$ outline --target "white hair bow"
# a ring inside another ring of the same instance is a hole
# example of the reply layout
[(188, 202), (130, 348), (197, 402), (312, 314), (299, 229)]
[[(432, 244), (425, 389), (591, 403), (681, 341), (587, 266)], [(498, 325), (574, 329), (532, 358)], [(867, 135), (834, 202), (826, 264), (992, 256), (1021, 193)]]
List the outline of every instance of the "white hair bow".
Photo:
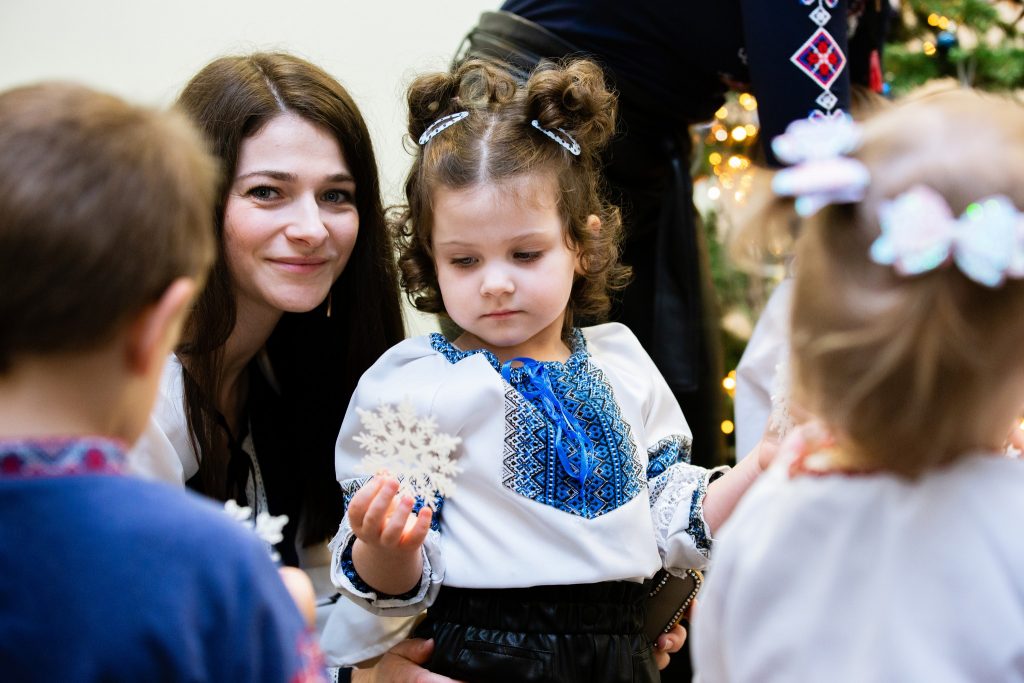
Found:
[(796, 166), (776, 172), (771, 187), (777, 195), (796, 197), (795, 209), (800, 216), (808, 217), (828, 204), (857, 202), (863, 199), (865, 190), (870, 180), (868, 169), (860, 161), (845, 156), (860, 144), (860, 129), (848, 115), (798, 120), (791, 123), (785, 133), (772, 140), (772, 150), (779, 161)]
[(890, 201), (883, 203), (880, 209), (881, 234), (872, 245), (870, 254), (873, 261), (882, 265), (892, 265), (900, 274), (911, 276), (928, 272), (952, 260), (961, 271), (972, 280), (987, 287), (999, 287), (1006, 277), (1024, 278), (1024, 217), (1005, 196), (995, 195), (970, 204), (959, 218), (955, 217), (945, 200), (938, 192), (924, 185), (918, 185)]

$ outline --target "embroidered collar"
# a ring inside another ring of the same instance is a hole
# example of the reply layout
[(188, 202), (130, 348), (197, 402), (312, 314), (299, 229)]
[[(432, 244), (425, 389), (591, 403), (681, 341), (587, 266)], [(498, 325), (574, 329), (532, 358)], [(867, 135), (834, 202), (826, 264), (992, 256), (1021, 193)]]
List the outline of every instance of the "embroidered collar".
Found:
[(70, 437), (33, 440), (29, 439), (21, 440), (0, 441), (0, 479), (11, 478), (27, 478), (101, 474), (123, 474), (127, 468), (123, 443), (102, 437)]
[[(465, 351), (457, 348), (440, 333), (431, 333), (430, 338), (431, 347), (446, 358), (451, 364), (455, 364), (466, 358), (479, 354), (483, 355), (496, 372), (501, 372), (501, 364), (493, 353), (483, 348)], [(576, 371), (589, 357), (586, 341), (582, 331), (578, 328), (573, 328), (569, 342), (570, 356), (564, 363), (557, 361), (543, 361), (540, 363), (553, 372)], [(524, 371), (521, 366), (512, 368), (509, 383), (515, 385), (524, 379)]]

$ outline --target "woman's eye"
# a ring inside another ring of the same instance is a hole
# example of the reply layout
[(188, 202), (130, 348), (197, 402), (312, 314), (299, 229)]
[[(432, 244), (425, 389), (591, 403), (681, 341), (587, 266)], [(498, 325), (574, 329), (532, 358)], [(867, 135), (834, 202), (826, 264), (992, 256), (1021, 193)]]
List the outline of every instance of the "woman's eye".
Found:
[(248, 190), (245, 195), (260, 200), (269, 200), (274, 199), (280, 196), (280, 193), (275, 188), (268, 186), (257, 186)]
[(322, 196), (323, 201), (330, 203), (335, 203), (339, 204), (344, 203), (348, 203), (353, 201), (352, 193), (344, 190), (329, 190), (324, 192)]
[(514, 254), (514, 258), (519, 261), (523, 261), (528, 262), (536, 260), (540, 257), (542, 252), (538, 251), (531, 251), (529, 252), (517, 252)]

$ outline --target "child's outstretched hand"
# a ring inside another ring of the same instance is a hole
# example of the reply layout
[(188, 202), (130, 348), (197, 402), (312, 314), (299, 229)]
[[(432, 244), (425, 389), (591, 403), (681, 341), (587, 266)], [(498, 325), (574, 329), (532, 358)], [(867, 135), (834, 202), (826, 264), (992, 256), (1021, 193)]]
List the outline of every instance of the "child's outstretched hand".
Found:
[(391, 595), (400, 595), (417, 586), (422, 568), (421, 548), (429, 530), (433, 511), (425, 506), (415, 515), (411, 513), (415, 501), (409, 496), (398, 496), (399, 482), (391, 476), (379, 475), (372, 479), (353, 496), (348, 509), (349, 522), (357, 539), (353, 548), (353, 562), (360, 577), (377, 591)]
[(431, 508), (423, 507), (417, 515), (411, 514), (415, 501), (409, 496), (397, 496), (399, 482), (392, 477), (385, 475), (373, 478), (353, 496), (348, 511), (351, 526), (357, 538), (370, 545), (401, 551), (418, 550), (423, 543), (429, 530), (432, 513)]

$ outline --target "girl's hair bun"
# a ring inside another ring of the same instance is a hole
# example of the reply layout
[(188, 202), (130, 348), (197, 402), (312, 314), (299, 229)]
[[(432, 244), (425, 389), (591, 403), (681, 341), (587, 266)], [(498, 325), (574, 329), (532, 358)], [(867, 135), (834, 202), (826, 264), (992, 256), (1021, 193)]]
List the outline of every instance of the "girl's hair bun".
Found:
[(540, 65), (531, 76), (526, 85), (526, 113), (528, 120), (536, 119), (543, 128), (552, 129), (560, 128), (571, 134), (587, 152), (594, 152), (604, 147), (614, 132), (617, 102), (616, 95), (608, 89), (601, 68), (592, 61), (580, 59), (563, 63), (547, 62)]
[(432, 123), (443, 116), (462, 110), (485, 109), (511, 101), (516, 95), (517, 83), (511, 74), (497, 65), (485, 61), (473, 59), (464, 63), (453, 71), (427, 74), (416, 78), (410, 86), (408, 93), (409, 121), (409, 134), (416, 140)]

